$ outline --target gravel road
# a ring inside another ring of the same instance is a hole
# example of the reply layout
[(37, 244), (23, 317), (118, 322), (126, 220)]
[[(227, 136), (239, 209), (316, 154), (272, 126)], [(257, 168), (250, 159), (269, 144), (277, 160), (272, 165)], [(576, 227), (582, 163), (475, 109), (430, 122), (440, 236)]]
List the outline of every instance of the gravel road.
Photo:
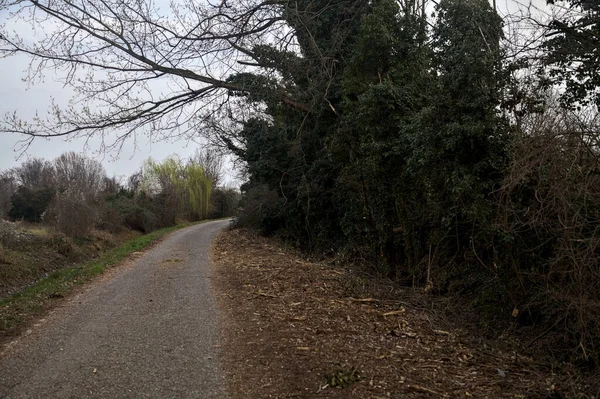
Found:
[(177, 231), (156, 247), (137, 258), (107, 274), (53, 312), (0, 354), (0, 398), (225, 398), (223, 377), (219, 367), (218, 316), (210, 280), (209, 248), (214, 237), (229, 221), (214, 221)]

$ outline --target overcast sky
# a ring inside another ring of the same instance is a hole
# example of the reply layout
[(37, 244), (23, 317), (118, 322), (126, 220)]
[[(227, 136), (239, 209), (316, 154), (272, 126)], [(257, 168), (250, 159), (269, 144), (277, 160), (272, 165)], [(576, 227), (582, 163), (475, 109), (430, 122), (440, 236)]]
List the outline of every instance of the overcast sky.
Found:
[[(149, 157), (160, 160), (177, 153), (182, 159), (191, 155), (200, 147), (197, 143), (185, 141), (162, 141), (155, 143), (149, 142), (147, 138), (139, 135), (136, 141), (130, 140), (120, 153), (99, 154), (100, 142), (96, 139), (87, 140), (79, 139), (66, 142), (60, 139), (43, 140), (36, 139), (25, 154), (19, 160), (18, 141), (23, 138), (14, 134), (0, 133), (0, 171), (16, 165), (28, 157), (42, 157), (51, 160), (66, 151), (82, 152), (101, 161), (110, 175), (124, 176), (129, 175), (139, 169), (143, 161)], [(28, 57), (20, 55), (0, 60), (0, 115), (16, 110), (21, 117), (33, 117), (37, 111), (40, 115), (45, 115), (50, 99), (54, 98), (59, 104), (65, 104), (71, 96), (71, 91), (54, 80), (50, 74), (44, 81), (30, 88), (22, 81), (28, 64)], [(498, 0), (499, 13), (513, 12), (525, 6), (530, 1)], [(26, 35), (30, 34), (31, 30), (30, 26), (16, 27), (16, 29)], [(545, 8), (545, 0), (534, 0), (534, 4), (541, 8)], [(0, 24), (7, 22), (7, 14), (0, 11)]]
[[(89, 140), (77, 139), (69, 142), (61, 139), (36, 139), (30, 147), (25, 155), (17, 159), (20, 154), (18, 142), (24, 138), (16, 134), (0, 133), (0, 171), (16, 165), (24, 158), (31, 156), (52, 159), (67, 151), (82, 152), (101, 161), (110, 175), (128, 175), (139, 169), (143, 161), (149, 157), (159, 160), (163, 159), (172, 154), (177, 154), (183, 158), (193, 155), (198, 147), (198, 143), (182, 141), (152, 143), (145, 137), (138, 135), (135, 144), (132, 139), (126, 144), (120, 154), (115, 153), (99, 154), (100, 144), (99, 140)], [(14, 56), (8, 59), (0, 59), (0, 115), (17, 110), (19, 115), (26, 118), (33, 117), (37, 111), (41, 115), (45, 115), (50, 99), (54, 98), (59, 104), (66, 103), (71, 96), (70, 89), (53, 80), (51, 76), (47, 76), (44, 82), (29, 88), (22, 80), (29, 61), (26, 56)]]

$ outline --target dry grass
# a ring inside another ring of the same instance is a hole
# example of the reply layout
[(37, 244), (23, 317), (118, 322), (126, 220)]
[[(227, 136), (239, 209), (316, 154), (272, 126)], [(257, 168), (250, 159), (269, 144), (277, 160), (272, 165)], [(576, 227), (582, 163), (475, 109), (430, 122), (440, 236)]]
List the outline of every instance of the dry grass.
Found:
[(34, 236), (43, 238), (48, 237), (51, 233), (51, 229), (47, 227), (38, 227), (36, 228), (32, 227), (28, 227), (22, 229), (23, 232), (28, 233)]
[(360, 278), (350, 270), (321, 263), (307, 262), (273, 241), (258, 237), (246, 231), (236, 230), (222, 233), (214, 246), (215, 278), (219, 301), (224, 314), (223, 329), (224, 360), (232, 398), (412, 398), (423, 397), (536, 398), (558, 398), (565, 397), (592, 398), (592, 388), (566, 365), (560, 365), (560, 371), (521, 354), (519, 347), (502, 342), (486, 342), (459, 319), (445, 320), (431, 309), (431, 301), (421, 293), (400, 290), (383, 282)]
[(19, 292), (37, 281), (56, 271), (70, 267), (75, 263), (84, 261), (95, 257), (115, 246), (139, 236), (137, 232), (124, 231), (118, 234), (113, 234), (103, 231), (93, 229), (86, 240), (75, 240), (62, 233), (54, 231), (50, 228), (38, 225), (31, 225), (23, 223), (18, 223), (16, 228), (20, 231), (29, 235), (27, 241), (18, 245), (4, 245), (3, 249), (0, 254), (0, 300)]
[(30, 235), (34, 236), (37, 238), (46, 238), (51, 235), (54, 229), (50, 226), (39, 223), (32, 223), (24, 221), (18, 221), (14, 223), (15, 228), (20, 232)]

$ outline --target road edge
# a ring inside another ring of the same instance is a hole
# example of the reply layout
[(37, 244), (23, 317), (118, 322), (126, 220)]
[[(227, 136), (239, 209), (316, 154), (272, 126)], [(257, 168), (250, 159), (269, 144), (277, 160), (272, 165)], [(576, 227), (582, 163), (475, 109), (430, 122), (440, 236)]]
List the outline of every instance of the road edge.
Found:
[(81, 290), (87, 287), (109, 270), (116, 270), (134, 257), (137, 257), (148, 251), (177, 231), (194, 226), (218, 220), (219, 219), (177, 225), (154, 231), (129, 240), (103, 253), (97, 258), (76, 264), (71, 267), (60, 269), (41, 279), (32, 285), (0, 301), (0, 355), (11, 342), (17, 339), (32, 325), (38, 320), (44, 317), (54, 309), (69, 300)]

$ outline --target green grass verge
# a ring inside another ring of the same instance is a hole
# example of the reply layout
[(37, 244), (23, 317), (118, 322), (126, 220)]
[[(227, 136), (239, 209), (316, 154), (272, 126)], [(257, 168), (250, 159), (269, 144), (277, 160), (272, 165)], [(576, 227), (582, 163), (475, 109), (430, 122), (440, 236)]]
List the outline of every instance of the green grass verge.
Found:
[(33, 318), (43, 314), (53, 307), (57, 299), (65, 297), (77, 287), (89, 281), (93, 278), (103, 273), (107, 268), (120, 262), (133, 253), (146, 249), (157, 240), (174, 231), (196, 223), (175, 226), (155, 231), (151, 233), (137, 237), (105, 252), (97, 258), (71, 267), (58, 270), (22, 291), (10, 297), (0, 301), (0, 337), (5, 339), (16, 334)]

